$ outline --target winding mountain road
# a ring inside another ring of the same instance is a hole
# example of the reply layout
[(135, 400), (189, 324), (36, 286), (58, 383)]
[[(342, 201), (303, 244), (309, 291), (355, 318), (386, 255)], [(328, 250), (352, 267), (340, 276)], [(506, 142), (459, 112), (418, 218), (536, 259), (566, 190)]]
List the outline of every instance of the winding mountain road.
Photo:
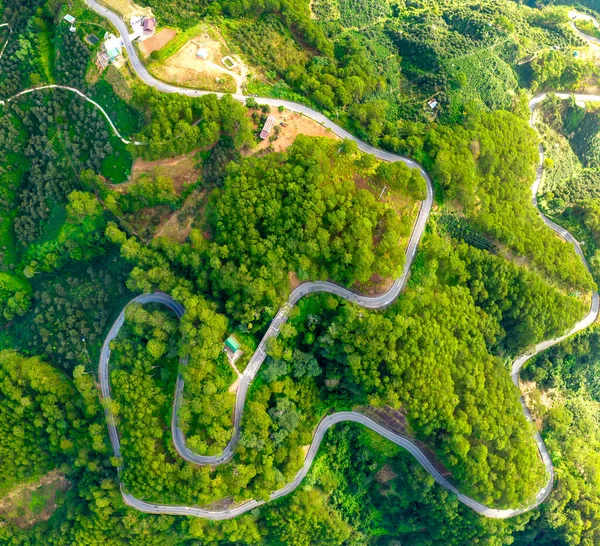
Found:
[(575, 10), (570, 10), (568, 15), (571, 20), (570, 26), (577, 35), (581, 38), (597, 46), (600, 46), (600, 39), (583, 32), (576, 26), (575, 22), (578, 20), (588, 21), (592, 23), (596, 28), (600, 29), (600, 25), (595, 18), (587, 14), (580, 13)]
[[(360, 150), (386, 161), (401, 161), (418, 170), (427, 182), (427, 197), (422, 205), (409, 242), (403, 274), (385, 294), (371, 298), (357, 295), (332, 283), (321, 281), (302, 284), (291, 293), (287, 303), (279, 310), (240, 379), (234, 412), (232, 438), (222, 453), (216, 456), (204, 456), (193, 453), (186, 445), (184, 436), (178, 424), (178, 411), (182, 403), (184, 383), (180, 375), (177, 381), (172, 414), (172, 433), (175, 446), (180, 455), (187, 460), (199, 464), (221, 464), (232, 457), (239, 438), (239, 429), (248, 389), (265, 358), (267, 340), (277, 336), (283, 323), (287, 320), (291, 307), (302, 297), (313, 292), (329, 292), (368, 309), (381, 309), (391, 304), (399, 295), (405, 284), (432, 205), (433, 189), (428, 175), (421, 166), (412, 160), (374, 147), (358, 139), (320, 113), (300, 104), (273, 98), (255, 98), (256, 102), (274, 107), (282, 106), (289, 110), (303, 114), (327, 127), (337, 136), (355, 141)], [(455, 494), (459, 500), (479, 513), (494, 518), (508, 518), (533, 509), (547, 497), (553, 486), (554, 472), (549, 454), (540, 435), (536, 433), (534, 438), (547, 473), (546, 484), (527, 505), (512, 509), (500, 510), (487, 507), (464, 495), (438, 472), (420, 449), (409, 439), (392, 432), (357, 412), (339, 412), (324, 418), (317, 427), (303, 466), (292, 482), (270, 495), (271, 500), (287, 494), (298, 486), (308, 471), (326, 431), (335, 424), (345, 420), (360, 423), (408, 450), (438, 483)], [(180, 87), (162, 82), (150, 75), (138, 57), (137, 52), (130, 41), (125, 23), (115, 14), (93, 0), (85, 0), (88, 6), (111, 21), (121, 35), (133, 69), (145, 83), (163, 92), (200, 96), (211, 92)], [(150, 504), (129, 494), (121, 484), (124, 501), (136, 509), (151, 513), (190, 515), (212, 519), (226, 519), (235, 517), (264, 503), (253, 500), (232, 508), (218, 511), (195, 507)], [(592, 324), (598, 316), (599, 302), (598, 294), (594, 292), (589, 313), (566, 334), (558, 338), (544, 341), (514, 361), (511, 372), (513, 382), (518, 386), (518, 372), (529, 358)], [(100, 373), (103, 396), (110, 396), (108, 369), (110, 350), (109, 345), (123, 322), (123, 311), (110, 332), (104, 345), (100, 361)], [(167, 304), (180, 318), (184, 312), (182, 306), (164, 294), (146, 294), (134, 299), (137, 303), (154, 302)], [(565, 230), (540, 213), (546, 224), (568, 242), (574, 244), (576, 251), (589, 269), (578, 242)], [(107, 420), (115, 454), (120, 456), (120, 447), (114, 420), (107, 405)], [(542, 178), (543, 152), (540, 148), (540, 163), (535, 181), (532, 187), (532, 203), (537, 207), (537, 191)], [(535, 97), (530, 103), (532, 127), (536, 106), (547, 96), (543, 94)], [(576, 101), (600, 100), (600, 96), (576, 95)], [(520, 399), (527, 420), (532, 421), (529, 411), (522, 397)], [(232, 95), (244, 104), (246, 97), (242, 95)], [(187, 365), (187, 357), (180, 364)], [(560, 94), (563, 99), (570, 95)]]
[[(303, 114), (331, 129), (335, 135), (355, 141), (361, 150), (385, 161), (401, 161), (419, 170), (427, 185), (427, 197), (423, 202), (406, 251), (406, 263), (402, 274), (387, 292), (375, 297), (360, 296), (340, 286), (324, 281), (304, 283), (292, 291), (286, 304), (279, 310), (240, 379), (234, 412), (232, 439), (222, 453), (216, 456), (203, 456), (193, 453), (185, 444), (185, 439), (178, 425), (178, 411), (182, 401), (184, 383), (180, 376), (177, 381), (173, 407), (172, 430), (174, 443), (181, 456), (194, 463), (215, 465), (223, 463), (232, 457), (239, 437), (239, 429), (247, 392), (266, 356), (266, 344), (269, 339), (277, 336), (292, 307), (304, 296), (316, 292), (328, 292), (367, 309), (382, 309), (393, 303), (405, 286), (414, 257), (432, 206), (433, 190), (429, 177), (422, 167), (412, 160), (374, 147), (358, 139), (320, 113), (300, 104), (273, 98), (256, 98), (257, 103), (275, 107), (283, 106), (289, 110)], [(317, 426), (303, 466), (291, 482), (270, 495), (272, 501), (296, 489), (308, 472), (326, 432), (332, 426), (341, 422), (354, 422), (362, 424), (410, 452), (441, 486), (455, 494), (459, 501), (481, 514), (493, 518), (508, 518), (528, 511), (538, 506), (549, 494), (553, 486), (554, 472), (549, 454), (539, 434), (533, 435), (547, 473), (547, 482), (528, 504), (512, 509), (501, 510), (488, 507), (463, 494), (439, 473), (423, 452), (410, 439), (397, 434), (357, 412), (339, 412), (326, 416)], [(191, 506), (160, 505), (146, 502), (131, 495), (121, 482), (121, 491), (125, 502), (138, 510), (149, 513), (194, 516), (217, 520), (233, 518), (263, 504), (264, 501), (251, 500), (229, 509), (213, 510)], [(212, 93), (174, 86), (155, 79), (147, 72), (130, 41), (125, 23), (115, 14), (93, 0), (85, 0), (88, 6), (102, 16), (110, 20), (122, 36), (132, 67), (144, 82), (160, 91), (196, 96)], [(599, 315), (599, 294), (594, 292), (589, 313), (567, 333), (557, 338), (541, 342), (513, 362), (511, 373), (513, 382), (518, 386), (518, 373), (527, 360), (540, 352), (591, 325)], [(99, 369), (102, 396), (104, 400), (110, 400), (109, 364), (111, 351), (110, 344), (116, 337), (125, 320), (125, 309), (123, 309), (105, 339), (100, 356)], [(156, 303), (165, 305), (181, 318), (185, 312), (184, 307), (165, 293), (142, 294), (131, 301), (139, 304)], [(38, 90), (59, 87), (76, 93), (98, 108), (107, 119), (116, 135), (125, 143), (139, 145), (144, 143), (129, 141), (121, 135), (108, 115), (100, 105), (75, 88), (53, 85), (26, 90), (0, 103), (4, 104), (18, 96)], [(105, 410), (110, 439), (115, 457), (121, 457), (120, 443), (114, 415), (107, 403)], [(545, 223), (575, 248), (585, 265), (589, 268), (578, 242), (565, 230), (540, 213)], [(543, 150), (540, 149), (540, 163), (535, 181), (532, 187), (532, 203), (537, 207), (537, 193), (542, 176)], [(530, 103), (532, 125), (536, 106), (545, 98), (544, 94), (534, 97)], [(600, 101), (600, 95), (575, 95), (577, 102)], [(521, 396), (521, 403), (527, 420), (531, 421), (531, 416)], [(247, 96), (233, 95), (238, 101), (245, 102)], [(181, 359), (180, 364), (186, 366), (188, 357)], [(571, 95), (557, 94), (563, 100)]]

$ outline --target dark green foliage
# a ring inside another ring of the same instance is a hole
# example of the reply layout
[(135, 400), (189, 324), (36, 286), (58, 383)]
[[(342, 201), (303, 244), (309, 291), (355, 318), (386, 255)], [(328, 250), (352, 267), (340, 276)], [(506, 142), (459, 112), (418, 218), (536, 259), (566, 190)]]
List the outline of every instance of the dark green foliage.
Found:
[(57, 57), (55, 68), (57, 81), (63, 84), (81, 89), (85, 84), (85, 76), (90, 56), (90, 51), (86, 43), (82, 40), (77, 32), (70, 32), (68, 23), (63, 20), (57, 27), (56, 45)]
[[(483, 252), (463, 246), (458, 250), (467, 272), (466, 282), (477, 305), (498, 321), (503, 331), (497, 335), (497, 343), (505, 347), (513, 354), (540, 339), (555, 337), (564, 332), (567, 325), (572, 324), (583, 314), (585, 304), (551, 289), (537, 276), (504, 260), (487, 255)], [(561, 309), (561, 313), (556, 313), (555, 309)], [(483, 286), (480, 279), (485, 279)]]
[[(395, 542), (419, 546), (432, 546), (438, 544), (461, 546), (468, 544), (510, 544), (512, 532), (523, 528), (530, 515), (505, 520), (497, 520), (480, 516), (457, 501), (453, 495), (438, 487), (433, 480), (409, 454), (378, 436), (355, 425), (341, 425), (328, 433), (324, 446), (307, 479), (308, 484), (315, 485), (317, 491), (322, 490), (324, 495), (329, 495), (329, 505), (351, 525), (355, 539), (383, 546)], [(302, 529), (296, 529), (300, 537)]]
[(235, 147), (231, 138), (225, 137), (219, 140), (216, 145), (207, 152), (203, 164), (202, 180), (204, 185), (209, 188), (216, 187), (222, 187), (226, 176), (226, 166), (232, 161), (240, 162), (241, 157), (240, 153)]
[(68, 195), (68, 203), (66, 207), (66, 219), (57, 231), (55, 238), (36, 244), (30, 244), (25, 255), (24, 260), (32, 274), (36, 271), (52, 271), (61, 267), (70, 261), (85, 261), (90, 260), (106, 252), (106, 241), (104, 237), (104, 231), (106, 224), (101, 205), (94, 195), (79, 191), (75, 191)]
[(28, 137), (27, 144), (21, 151), (31, 161), (25, 181), (19, 192), (19, 213), (15, 220), (15, 232), (18, 240), (23, 246), (38, 238), (50, 216), (53, 203), (65, 203), (68, 194), (76, 188), (75, 176), (83, 169), (100, 170), (101, 163), (113, 150), (107, 140), (109, 136), (106, 121), (97, 110), (75, 95), (63, 90), (47, 91), (24, 96), (20, 101), (11, 103), (11, 114), (21, 120)]
[[(573, 149), (585, 167), (590, 168), (600, 168), (600, 113), (596, 112), (586, 113), (581, 122), (576, 128), (576, 132), (570, 140)], [(565, 125), (565, 131), (569, 132), (566, 123)]]
[[(93, 87), (90, 92), (89, 96), (101, 105), (115, 123), (120, 132), (125, 135), (132, 135), (140, 131), (143, 123), (143, 117), (140, 112), (131, 104), (120, 97), (116, 96), (111, 85), (107, 80), (106, 71), (101, 78)], [(112, 73), (114, 78), (124, 78), (116, 68)]]
[(551, 348), (535, 359), (523, 372), (524, 379), (537, 381), (543, 389), (554, 388), (568, 389), (573, 392), (587, 392), (595, 401), (600, 402), (600, 331), (596, 327), (587, 332), (579, 335)]
[(113, 312), (130, 297), (124, 286), (124, 281), (127, 271), (113, 253), (96, 263), (82, 264), (82, 268), (76, 268), (72, 265), (68, 275), (36, 275), (33, 292), (33, 305), (30, 313), (12, 325), (13, 330), (17, 333), (18, 348), (27, 353), (39, 355), (61, 368), (69, 370), (79, 363), (93, 365), (97, 358), (99, 349)]
[[(39, 6), (41, 2), (34, 0), (8, 0), (2, 22), (8, 22), (12, 27), (11, 37), (0, 60), (0, 96), (4, 98), (12, 95), (26, 87), (39, 84), (47, 79), (49, 75), (49, 67), (45, 66), (40, 54), (41, 50), (49, 45), (44, 31), (46, 24), (42, 10)], [(0, 44), (1, 51), (4, 45), (3, 40)]]
[(463, 219), (454, 214), (442, 213), (438, 221), (438, 225), (444, 229), (449, 235), (456, 239), (463, 241), (468, 244), (482, 250), (486, 250), (495, 254), (499, 251), (496, 246), (487, 239), (477, 232)]

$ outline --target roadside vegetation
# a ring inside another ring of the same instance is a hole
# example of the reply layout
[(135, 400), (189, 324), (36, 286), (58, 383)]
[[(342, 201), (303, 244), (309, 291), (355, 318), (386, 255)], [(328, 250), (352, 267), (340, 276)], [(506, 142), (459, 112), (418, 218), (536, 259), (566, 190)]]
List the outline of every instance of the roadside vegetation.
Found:
[(597, 104), (577, 105), (574, 100), (564, 101), (549, 97), (541, 107), (542, 116), (538, 124), (543, 135), (543, 141), (546, 151), (547, 173), (543, 181), (540, 202), (546, 212), (574, 233), (584, 244), (583, 248), (596, 278), (600, 277), (600, 213), (600, 191), (597, 183), (600, 178), (600, 164), (598, 160), (598, 150), (600, 134), (600, 116)]

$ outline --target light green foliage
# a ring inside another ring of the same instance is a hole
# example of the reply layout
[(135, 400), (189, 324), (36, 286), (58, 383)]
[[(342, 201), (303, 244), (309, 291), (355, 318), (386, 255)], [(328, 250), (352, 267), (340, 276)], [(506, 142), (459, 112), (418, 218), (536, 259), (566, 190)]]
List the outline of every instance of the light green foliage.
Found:
[(223, 349), (223, 341), (227, 334), (227, 322), (225, 317), (215, 312), (213, 306), (202, 298), (193, 297), (186, 300), (186, 313), (181, 322), (181, 333), (183, 337), (180, 347), (180, 355), (189, 355), (189, 362), (181, 371), (185, 381), (184, 402), (180, 412), (180, 423), (189, 447), (198, 453), (207, 454), (220, 452), (231, 438), (232, 412), (235, 396), (227, 390), (234, 381), (235, 376), (226, 359)]
[(576, 88), (582, 78), (590, 74), (594, 71), (594, 64), (575, 59), (570, 52), (552, 50), (541, 53), (532, 63), (533, 76), (532, 89), (534, 91), (546, 89), (556, 90), (560, 90)]
[(228, 95), (219, 100), (214, 95), (192, 98), (177, 94), (162, 94), (149, 88), (136, 94), (136, 100), (150, 110), (149, 122), (140, 133), (139, 140), (149, 143), (138, 151), (146, 157), (152, 159), (186, 153), (194, 149), (212, 147), (221, 137), (230, 138), (236, 150), (253, 146), (254, 137), (250, 119), (246, 115), (246, 108)]
[(390, 185), (391, 190), (396, 191), (405, 197), (409, 197), (416, 200), (421, 200), (425, 199), (427, 192), (426, 184), (425, 180), (417, 169), (412, 169), (402, 162), (386, 163), (381, 162), (377, 167), (376, 172), (376, 179), (382, 184)]
[(513, 94), (517, 86), (517, 77), (512, 67), (492, 49), (481, 54), (477, 52), (458, 58), (446, 61), (450, 78), (457, 79), (458, 85), (449, 92), (451, 115), (459, 116), (466, 104), (472, 109), (474, 101), (480, 108), (499, 109), (510, 109)]
[(130, 197), (131, 202), (125, 205), (127, 210), (135, 211), (145, 207), (151, 207), (164, 204), (173, 206), (178, 201), (178, 197), (175, 192), (172, 179), (167, 176), (154, 173), (153, 175), (147, 174), (142, 175), (127, 189), (126, 196)]
[[(301, 280), (329, 278), (348, 284), (368, 281), (375, 272), (385, 277), (398, 276), (403, 263), (402, 249), (398, 244), (399, 236), (408, 235), (410, 218), (402, 222), (394, 212), (380, 202), (369, 191), (356, 189), (350, 177), (355, 168), (352, 156), (334, 156), (337, 144), (328, 140), (300, 137), (285, 154), (274, 154), (258, 159), (246, 159), (230, 166), (223, 190), (215, 195), (209, 213), (214, 237), (208, 249), (207, 259), (215, 295), (225, 300), (227, 311), (249, 323), (254, 319), (257, 305), (267, 305), (273, 312), (288, 289), (288, 271), (296, 271)], [(396, 175), (395, 185), (404, 187), (407, 193), (421, 195), (423, 183), (415, 183), (413, 174), (407, 169)]]
[(575, 26), (584, 33), (588, 35), (596, 38), (600, 38), (600, 30), (592, 21), (581, 19), (576, 19), (574, 22)]
[(328, 546), (340, 545), (351, 536), (351, 527), (343, 518), (341, 514), (328, 507), (326, 496), (314, 488), (308, 491), (301, 491), (292, 497), (291, 501), (284, 506), (270, 510), (267, 514), (266, 520), (269, 527), (269, 536), (273, 544), (287, 544), (291, 546), (308, 546), (316, 543)]
[(466, 217), (477, 229), (500, 241), (516, 254), (527, 257), (533, 265), (549, 277), (571, 288), (588, 289), (592, 287), (591, 278), (571, 247), (560, 240), (547, 228), (530, 201), (529, 186), (533, 183), (538, 156), (535, 135), (525, 122), (506, 112), (500, 111), (473, 117), (465, 127), (439, 127), (429, 132), (426, 141), (426, 147), (432, 160), (431, 171), (444, 190), (447, 198), (455, 200)]
[[(324, 376), (326, 391), (341, 396), (351, 391), (354, 402), (359, 393), (373, 404), (403, 405), (413, 430), (433, 443), (441, 459), (461, 483), (484, 502), (498, 505), (515, 503), (532, 495), (542, 480), (536, 449), (522, 420), (521, 409), (508, 373), (501, 361), (489, 353), (505, 346), (516, 354), (533, 341), (563, 330), (579, 318), (584, 311), (583, 305), (548, 288), (540, 279), (498, 258), (463, 245), (455, 252), (441, 239), (430, 237), (424, 241), (424, 272), (400, 302), (384, 314), (370, 313), (345, 304), (331, 323), (314, 327), (316, 358), (328, 360)], [(569, 310), (569, 317), (556, 323), (552, 311), (556, 305)], [(493, 469), (501, 463), (503, 478), (496, 478)], [(518, 471), (519, 479), (506, 479), (507, 474), (516, 476)], [(335, 383), (330, 381), (337, 377), (343, 379)], [(480, 419), (486, 422), (484, 433)]]
[(0, 315), (4, 321), (9, 321), (18, 316), (22, 316), (27, 312), (31, 305), (31, 287), (27, 281), (12, 274), (0, 271)]
[[(82, 423), (72, 423), (77, 411), (77, 400), (75, 390), (63, 375), (37, 358), (28, 359), (12, 351), (0, 351), (0, 397), (2, 401), (0, 408), (0, 456), (2, 463), (0, 470), (0, 492), (6, 492), (11, 486), (21, 480), (34, 478), (50, 470), (67, 459), (72, 452), (73, 441), (77, 435), (82, 433)], [(64, 439), (72, 441), (63, 443)]]

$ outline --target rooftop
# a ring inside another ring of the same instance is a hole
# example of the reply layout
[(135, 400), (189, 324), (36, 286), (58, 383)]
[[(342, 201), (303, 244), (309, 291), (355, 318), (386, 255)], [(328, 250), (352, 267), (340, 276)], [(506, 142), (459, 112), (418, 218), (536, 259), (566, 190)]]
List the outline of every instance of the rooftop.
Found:
[(229, 336), (225, 342), (225, 345), (227, 349), (234, 353), (238, 351), (239, 350), (241, 346), (234, 336)]

